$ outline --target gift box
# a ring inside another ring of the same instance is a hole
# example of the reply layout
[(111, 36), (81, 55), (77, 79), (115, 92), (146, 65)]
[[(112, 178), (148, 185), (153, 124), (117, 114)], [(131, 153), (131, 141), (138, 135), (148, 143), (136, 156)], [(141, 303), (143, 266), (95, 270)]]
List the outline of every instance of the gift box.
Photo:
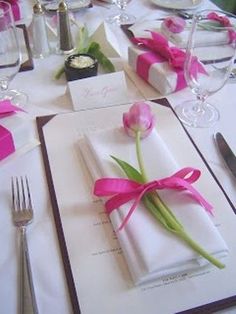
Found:
[(155, 88), (162, 94), (165, 95), (177, 91), (186, 87), (186, 83), (184, 75), (184, 70), (185, 52), (176, 47), (170, 46), (167, 39), (159, 33), (150, 32), (151, 36), (150, 38), (133, 38), (132, 40), (137, 46), (128, 48), (128, 60), (129, 64), (137, 73), (141, 77)]
[(171, 67), (168, 61), (157, 55), (155, 57), (155, 53), (151, 53), (145, 50), (134, 47), (128, 47), (128, 62), (132, 69), (141, 77), (156, 89), (162, 94), (165, 95), (181, 89), (186, 87), (186, 82), (184, 78), (184, 74), (183, 69), (178, 69), (176, 70)]
[[(0, 160), (4, 159), (18, 150), (31, 143), (35, 141), (32, 130), (31, 121), (26, 113), (18, 109), (15, 111), (7, 111), (11, 108), (10, 110), (14, 110), (14, 107), (5, 102), (0, 102)], [(8, 106), (3, 106), (6, 104)]]

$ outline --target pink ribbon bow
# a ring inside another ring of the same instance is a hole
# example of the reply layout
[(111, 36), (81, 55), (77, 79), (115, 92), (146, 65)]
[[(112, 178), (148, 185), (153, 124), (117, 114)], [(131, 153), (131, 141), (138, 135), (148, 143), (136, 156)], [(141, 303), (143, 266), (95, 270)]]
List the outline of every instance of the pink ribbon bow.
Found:
[[(0, 160), (6, 157), (10, 154), (15, 151), (15, 147), (13, 138), (11, 132), (7, 129), (1, 125), (0, 126)], [(0, 118), (4, 118), (10, 116), (14, 114), (18, 111), (25, 111), (20, 108), (13, 105), (12, 104), (9, 100), (2, 100), (4, 101), (0, 101)]]
[[(170, 65), (177, 74), (177, 82), (175, 90), (179, 90), (186, 87), (186, 83), (183, 70), (186, 57), (186, 53), (180, 49), (176, 47), (170, 47), (166, 38), (160, 34), (155, 32), (150, 31), (151, 35), (151, 38), (138, 38), (136, 37), (132, 38), (132, 42), (138, 45), (143, 46), (149, 49), (149, 51), (143, 53), (138, 56), (137, 63), (137, 72), (144, 80), (148, 81), (149, 73), (150, 66), (154, 63), (160, 63), (168, 61)], [(203, 67), (197, 60), (197, 58), (192, 58), (191, 73), (195, 78), (198, 72), (206, 73)]]
[(16, 21), (20, 20), (21, 16), (20, 15), (20, 8), (18, 2), (20, 1), (16, 0), (4, 0), (7, 2), (10, 4), (11, 4), (13, 14), (14, 18), (15, 22)]
[[(230, 22), (229, 18), (225, 16), (220, 15), (216, 14), (218, 13), (212, 12), (207, 15), (207, 19), (219, 22), (222, 26), (232, 28), (232, 24)], [(229, 39), (229, 43), (236, 41), (236, 33), (233, 29), (229, 29), (228, 32)]]
[(134, 211), (144, 195), (149, 192), (156, 190), (165, 189), (171, 189), (181, 191), (185, 190), (189, 192), (192, 197), (205, 208), (208, 212), (212, 214), (212, 207), (191, 184), (195, 182), (199, 178), (201, 173), (200, 170), (189, 167), (185, 167), (171, 176), (163, 179), (151, 181), (151, 182), (142, 184), (135, 181), (129, 179), (113, 178), (105, 178), (99, 179), (95, 182), (94, 191), (94, 195), (99, 196), (112, 196), (105, 204), (105, 208), (108, 215), (114, 210), (118, 208), (129, 201), (134, 199), (133, 203), (122, 223), (118, 229), (121, 230), (125, 225), (128, 221)]

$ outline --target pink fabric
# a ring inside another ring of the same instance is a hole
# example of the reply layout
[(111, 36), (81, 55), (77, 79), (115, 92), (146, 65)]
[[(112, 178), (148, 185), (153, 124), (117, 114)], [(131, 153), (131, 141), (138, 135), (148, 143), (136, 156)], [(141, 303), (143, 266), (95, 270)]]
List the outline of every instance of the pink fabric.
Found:
[(6, 157), (15, 151), (15, 147), (13, 139), (11, 132), (2, 126), (0, 124), (0, 160), (4, 159)]
[[(187, 85), (185, 80), (183, 68), (186, 57), (186, 53), (180, 49), (176, 47), (170, 47), (166, 38), (160, 34), (155, 32), (150, 32), (152, 37), (150, 38), (133, 38), (132, 41), (136, 44), (143, 46), (149, 49), (149, 51), (143, 53), (138, 56), (136, 70), (139, 75), (146, 81), (148, 81), (149, 75), (149, 71), (152, 64), (156, 63), (160, 63), (168, 61), (173, 70), (177, 75), (177, 80), (175, 90), (176, 91), (183, 89)], [(196, 78), (197, 72), (206, 73), (202, 65), (195, 59), (192, 65), (192, 72)]]
[[(1, 160), (9, 155), (15, 151), (15, 147), (13, 138), (11, 132), (4, 127), (0, 125), (0, 160)], [(0, 118), (3, 118), (14, 114), (18, 111), (25, 111), (20, 108), (13, 105), (10, 101), (11, 100), (2, 100), (4, 101), (0, 101)]]
[(129, 219), (144, 195), (149, 192), (156, 190), (165, 189), (172, 189), (176, 190), (181, 191), (185, 190), (189, 192), (192, 197), (203, 206), (206, 210), (212, 214), (212, 207), (200, 194), (191, 184), (195, 182), (199, 178), (201, 173), (200, 170), (189, 167), (186, 167), (177, 172), (173, 175), (160, 180), (155, 180), (148, 183), (143, 184), (133, 181), (129, 179), (115, 178), (104, 178), (100, 179), (95, 182), (94, 191), (94, 195), (99, 196), (112, 196), (105, 204), (105, 208), (108, 215), (114, 210), (118, 208), (129, 201), (134, 200), (134, 201), (127, 215), (124, 219), (119, 229), (120, 231), (125, 225)]
[[(233, 28), (232, 24), (230, 22), (229, 18), (226, 16), (216, 14), (218, 13), (212, 12), (207, 15), (207, 18), (210, 20), (218, 21), (222, 26), (227, 27), (231, 27)], [(229, 39), (229, 43), (231, 43), (236, 41), (236, 33), (233, 29), (229, 29), (228, 32)]]
[(20, 111), (24, 112), (24, 110), (12, 104), (10, 100), (4, 100), (0, 101), (0, 118), (3, 118), (8, 116), (13, 115), (18, 111)]
[(11, 4), (13, 14), (14, 18), (15, 22), (16, 21), (20, 20), (21, 16), (20, 11), (19, 1), (17, 0), (3, 0)]

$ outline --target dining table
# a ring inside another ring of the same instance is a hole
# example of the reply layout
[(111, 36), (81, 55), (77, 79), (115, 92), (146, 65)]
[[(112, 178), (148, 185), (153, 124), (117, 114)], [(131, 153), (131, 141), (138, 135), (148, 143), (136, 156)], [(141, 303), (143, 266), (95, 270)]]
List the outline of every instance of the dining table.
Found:
[[(86, 259), (85, 247), (90, 244), (92, 231), (89, 220), (93, 214), (84, 214), (88, 189), (84, 187), (86, 179), (82, 169), (86, 168), (77, 152), (77, 148), (68, 148), (72, 137), (79, 136), (85, 130), (106, 126), (111, 127), (119, 121), (116, 116), (127, 110), (127, 105), (139, 100), (155, 103), (165, 122), (161, 123), (168, 131), (172, 124), (180, 124), (175, 114), (175, 107), (179, 104), (195, 97), (188, 87), (164, 96), (141, 79), (136, 77), (127, 64), (128, 48), (131, 44), (130, 40), (124, 27), (106, 22), (107, 17), (118, 10), (114, 2), (92, 0), (90, 5), (72, 11), (73, 16), (72, 31), (74, 36), (81, 25), (86, 25), (90, 36), (103, 47), (110, 47), (106, 54), (125, 73), (128, 96), (126, 104), (106, 104), (100, 109), (94, 103), (88, 108), (74, 107), (65, 76), (55, 79), (55, 73), (64, 63), (65, 55), (55, 51), (58, 40), (54, 26), (56, 12), (45, 12), (49, 35), (49, 42), (52, 46), (50, 55), (43, 58), (33, 58), (33, 68), (19, 72), (10, 83), (10, 88), (22, 91), (29, 97), (23, 108), (31, 119), (31, 131), (37, 141), (33, 148), (17, 152), (0, 161), (0, 246), (2, 252), (0, 256), (0, 313), (14, 314), (18, 312), (19, 282), (19, 249), (16, 230), (12, 223), (11, 210), (11, 177), (28, 175), (34, 211), (34, 221), (27, 227), (28, 243), (36, 299), (39, 313), (56, 314), (79, 313), (85, 314), (146, 313), (170, 314), (175, 312), (169, 303), (178, 302), (178, 289), (174, 295), (161, 293), (158, 301), (158, 290), (155, 298), (150, 301), (151, 309), (156, 301), (156, 312), (151, 311), (147, 303), (139, 305), (139, 310), (131, 305), (137, 303), (139, 294), (131, 293), (132, 286), (130, 278), (125, 285), (117, 287), (114, 281), (110, 265), (106, 265), (106, 261), (102, 262), (102, 253), (99, 261), (95, 264), (90, 257)], [(217, 132), (222, 132), (232, 150), (236, 153), (236, 128), (235, 119), (236, 107), (235, 92), (236, 80), (230, 79), (221, 89), (209, 97), (209, 101), (217, 108), (220, 114), (220, 120), (209, 128), (200, 128), (181, 126), (181, 132), (170, 132), (171, 142), (179, 141), (189, 146), (180, 148), (183, 158), (188, 154), (187, 150), (194, 151), (193, 160), (205, 169), (214, 182), (205, 188), (214, 201), (226, 205), (221, 211), (231, 211), (236, 215), (236, 181), (219, 152), (214, 137)], [(231, 271), (228, 278), (229, 286), (219, 280), (217, 291), (221, 291), (221, 283), (225, 292), (216, 293), (216, 297), (209, 296), (211, 288), (207, 284), (201, 288), (204, 292), (204, 299), (199, 301), (197, 292), (193, 292), (189, 306), (182, 304), (177, 308), (176, 312), (191, 313), (191, 308), (200, 307), (199, 313), (236, 313), (236, 288), (235, 271)], [(178, 14), (179, 10), (161, 5), (161, 1), (143, 0), (133, 0), (128, 2), (126, 11), (136, 17), (137, 21), (162, 18)], [(32, 35), (31, 28), (33, 0), (20, 0), (22, 17), (16, 24), (26, 25), (30, 44), (32, 49)], [(216, 5), (208, 0), (201, 0), (198, 6), (186, 10), (192, 14), (201, 9), (217, 9)], [(127, 270), (117, 270), (119, 263), (114, 263), (113, 271), (123, 277), (129, 276)], [(106, 229), (109, 222), (104, 216), (100, 221), (100, 232)], [(236, 252), (235, 229), (228, 237), (232, 239), (231, 248)], [(215, 307), (201, 308), (205, 303), (211, 303), (218, 300)], [(142, 287), (143, 295), (153, 290), (153, 286)], [(97, 206), (101, 209), (100, 201), (93, 200), (93, 211)], [(79, 209), (80, 205), (84, 223), (79, 222)], [(117, 259), (121, 258), (120, 249), (116, 245), (116, 251)], [(111, 291), (107, 291), (102, 282), (103, 278), (109, 287)], [(76, 133), (70, 130), (70, 122), (75, 125)], [(218, 195), (210, 194), (213, 187)], [(43, 4), (47, 5), (51, 2), (44, 0)], [(121, 302), (116, 301), (116, 294)], [(158, 310), (159, 301), (162, 305)], [(193, 289), (189, 283), (189, 290)]]

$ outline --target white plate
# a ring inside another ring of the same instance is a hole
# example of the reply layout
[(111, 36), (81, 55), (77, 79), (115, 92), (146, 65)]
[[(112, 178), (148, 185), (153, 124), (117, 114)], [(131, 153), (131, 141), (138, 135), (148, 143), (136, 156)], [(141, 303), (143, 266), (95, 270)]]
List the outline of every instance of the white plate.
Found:
[[(83, 8), (89, 7), (91, 4), (91, 0), (69, 0), (71, 1), (67, 1), (68, 9), (71, 11), (75, 11), (79, 10)], [(49, 3), (44, 3), (44, 6), (47, 11), (55, 12), (58, 8), (58, 3), (57, 1), (53, 1)]]
[(179, 10), (186, 9), (192, 9), (196, 8), (202, 4), (203, 0), (151, 0), (153, 3), (161, 7), (169, 9), (175, 9)]

